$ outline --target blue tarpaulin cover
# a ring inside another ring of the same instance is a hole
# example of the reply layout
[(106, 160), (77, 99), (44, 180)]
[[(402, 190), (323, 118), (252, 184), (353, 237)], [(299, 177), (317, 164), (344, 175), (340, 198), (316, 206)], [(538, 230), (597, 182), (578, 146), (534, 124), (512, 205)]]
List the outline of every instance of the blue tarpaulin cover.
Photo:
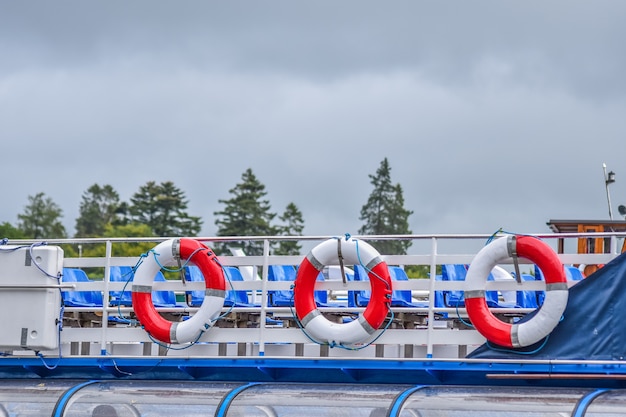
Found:
[[(568, 303), (561, 321), (546, 339), (524, 348), (514, 349), (506, 348), (487, 343), (470, 353), (467, 357), (479, 359), (545, 359), (596, 360), (624, 360), (626, 356), (626, 252), (569, 289)], [(526, 315), (522, 320), (530, 320), (535, 313)]]

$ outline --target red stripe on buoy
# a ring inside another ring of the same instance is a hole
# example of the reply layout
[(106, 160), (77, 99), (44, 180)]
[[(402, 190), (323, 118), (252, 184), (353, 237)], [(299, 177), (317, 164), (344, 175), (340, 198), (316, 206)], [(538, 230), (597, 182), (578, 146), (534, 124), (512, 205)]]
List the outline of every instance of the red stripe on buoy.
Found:
[(490, 341), (504, 347), (513, 347), (511, 336), (511, 324), (505, 323), (498, 319), (490, 312), (484, 297), (477, 298), (465, 298), (465, 303), (467, 311), (470, 316), (471, 322), (475, 329)]
[(560, 259), (555, 254), (551, 247), (544, 242), (536, 238), (529, 236), (518, 236), (516, 240), (516, 249), (519, 256), (531, 260), (540, 268), (543, 273), (546, 284), (559, 283), (567, 283), (567, 278)]
[(150, 335), (156, 339), (168, 343), (172, 343), (170, 333), (172, 322), (165, 319), (158, 313), (154, 306), (151, 293), (141, 292), (132, 292), (132, 303), (136, 314), (144, 328)]
[(296, 311), (299, 320), (303, 320), (309, 313), (317, 308), (314, 297), (314, 288), (319, 272), (310, 262), (306, 257), (300, 265), (296, 277), (294, 291), (294, 304)]
[(382, 325), (388, 313), (391, 300), (391, 279), (388, 267), (385, 262), (379, 262), (368, 274), (372, 290), (371, 295), (367, 308), (362, 315), (372, 328), (377, 329)]

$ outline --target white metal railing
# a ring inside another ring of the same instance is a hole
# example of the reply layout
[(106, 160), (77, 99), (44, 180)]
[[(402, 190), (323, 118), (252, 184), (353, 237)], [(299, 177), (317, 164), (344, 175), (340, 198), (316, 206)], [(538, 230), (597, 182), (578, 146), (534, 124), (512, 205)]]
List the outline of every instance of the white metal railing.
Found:
[[(101, 291), (105, 302), (103, 307), (65, 307), (66, 322), (61, 335), (62, 356), (86, 354), (178, 355), (290, 355), (450, 357), (484, 342), (483, 337), (463, 324), (468, 315), (464, 308), (436, 307), (434, 294), (438, 291), (462, 290), (462, 282), (445, 282), (435, 280), (438, 264), (469, 264), (480, 247), (492, 236), (476, 234), (459, 235), (354, 236), (363, 240), (403, 239), (416, 243), (408, 255), (380, 254), (389, 265), (423, 265), (430, 269), (430, 279), (414, 279), (393, 283), (393, 290), (407, 290), (418, 296), (427, 295), (428, 307), (392, 307), (395, 320), (372, 345), (360, 351), (333, 350), (329, 352), (312, 342), (301, 330), (293, 319), (293, 310), (288, 307), (276, 307), (268, 304), (269, 291), (289, 290), (292, 283), (268, 281), (269, 265), (299, 265), (304, 256), (276, 256), (270, 254), (271, 241), (296, 240), (311, 248), (329, 236), (265, 237), (205, 237), (197, 239), (211, 245), (217, 242), (256, 240), (263, 242), (263, 256), (220, 256), (222, 265), (252, 270), (252, 279), (230, 283), (232, 289), (247, 292), (261, 304), (257, 307), (224, 308), (223, 312), (228, 314), (202, 336), (196, 345), (162, 349), (138, 324), (120, 322), (119, 317), (131, 317), (132, 307), (111, 306), (107, 301), (113, 291), (131, 290), (125, 282), (110, 282), (110, 266), (135, 266), (139, 257), (112, 257), (114, 245), (124, 243), (147, 242), (156, 244), (164, 239), (146, 238), (76, 239), (46, 241), (50, 245), (106, 245), (105, 257), (65, 257), (63, 266), (67, 268), (88, 268), (101, 270), (101, 278), (87, 283), (62, 284), (61, 291)], [(624, 233), (587, 233), (583, 234), (542, 234), (537, 236), (550, 243), (558, 239), (575, 240), (579, 238), (610, 237), (612, 253), (596, 254), (576, 254), (571, 251), (558, 256), (564, 264), (605, 264), (617, 256), (618, 241), (624, 238)], [(545, 288), (542, 282), (493, 281), (486, 284), (486, 290), (512, 291), (527, 290), (541, 291)], [(155, 282), (153, 289), (185, 294), (192, 290), (204, 290), (204, 284), (172, 279), (165, 282)], [(317, 284), (315, 289), (338, 292), (369, 290), (369, 282), (324, 281)], [(199, 310), (181, 301), (176, 307), (158, 308), (158, 312), (174, 314), (180, 318)], [(357, 313), (365, 309), (356, 307), (325, 307), (319, 309), (324, 313), (344, 314)], [(510, 308), (496, 310), (502, 315), (523, 314), (531, 310)], [(37, 242), (21, 240), (10, 242), (14, 245), (26, 245)], [(255, 327), (236, 327), (249, 322)], [(529, 262), (520, 259), (523, 268)], [(11, 290), (5, 285), (0, 291)]]

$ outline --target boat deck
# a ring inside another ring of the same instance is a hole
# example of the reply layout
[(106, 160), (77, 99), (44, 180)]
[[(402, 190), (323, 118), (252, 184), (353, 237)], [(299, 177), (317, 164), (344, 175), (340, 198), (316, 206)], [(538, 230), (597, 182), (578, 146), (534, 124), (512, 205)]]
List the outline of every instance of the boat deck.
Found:
[[(495, 398), (518, 398), (517, 404), (503, 402), (521, 416), (523, 411), (545, 415), (582, 415), (591, 402), (610, 413), (625, 403), (626, 361), (614, 358), (603, 360), (584, 358), (534, 358), (523, 353), (506, 358), (471, 358), (471, 353), (487, 346), (485, 337), (473, 328), (461, 296), (467, 283), (450, 275), (455, 267), (471, 264), (477, 253), (493, 235), (420, 235), (412, 236), (356, 237), (365, 241), (373, 239), (410, 239), (413, 243), (410, 255), (379, 255), (392, 268), (409, 272), (414, 265), (425, 267), (429, 278), (411, 279), (393, 274), (391, 312), (369, 339), (351, 346), (339, 346), (317, 341), (306, 332), (293, 307), (293, 278), (276, 279), (277, 269), (295, 270), (306, 256), (271, 256), (269, 242), (285, 237), (263, 238), (265, 254), (261, 256), (230, 255), (218, 257), (228, 279), (226, 301), (216, 322), (192, 343), (170, 344), (151, 337), (137, 319), (131, 299), (133, 268), (142, 257), (115, 257), (115, 246), (140, 243), (152, 247), (164, 239), (84, 239), (41, 242), (17, 241), (1, 247), (0, 298), (7, 329), (0, 337), (0, 384), (4, 384), (3, 392), (30, 392), (39, 389), (38, 380), (51, 389), (48, 407), (55, 407), (55, 415), (73, 415), (58, 410), (68, 392), (85, 394), (71, 399), (77, 410), (91, 410), (97, 403), (89, 393), (96, 388), (115, 399), (118, 408), (125, 409), (119, 396), (131, 387), (140, 387), (150, 410), (159, 402), (154, 394), (174, 386), (187, 393), (203, 392), (202, 406), (188, 415), (209, 409), (219, 416), (243, 411), (246, 415), (283, 415), (275, 410), (305, 415), (332, 396), (325, 389), (343, 392), (340, 387), (349, 387), (351, 397), (342, 396), (346, 404), (334, 407), (352, 415), (416, 415), (407, 404), (413, 403), (416, 409), (443, 410), (445, 402), (424, 403), (425, 398), (453, 399), (482, 394), (484, 402), (466, 403), (456, 411), (469, 415), (482, 415)], [(485, 281), (486, 294), (495, 294), (489, 309), (503, 323), (519, 323), (535, 311), (547, 286), (532, 263), (522, 258), (504, 261), (499, 267), (533, 279), (517, 281), (512, 279)], [(367, 308), (370, 282), (357, 279), (359, 265), (344, 265), (345, 283), (339, 265), (328, 265), (315, 287), (319, 310), (330, 322), (349, 323)], [(537, 236), (554, 247), (573, 249), (557, 255), (568, 275), (567, 288), (580, 284), (579, 265), (604, 265), (618, 258), (624, 233), (550, 234)], [(157, 312), (170, 322), (183, 323), (199, 311), (206, 288), (204, 280), (194, 280), (183, 263), (178, 272), (165, 272), (166, 279), (155, 278), (152, 295)], [(610, 244), (608, 253), (576, 254), (579, 239), (602, 239)], [(83, 248), (96, 244), (104, 248), (104, 257), (68, 256), (58, 249), (70, 245)], [(359, 408), (356, 399), (380, 394), (389, 401)], [(298, 237), (307, 251), (330, 237)], [(253, 403), (244, 401), (228, 413), (230, 401), (245, 398), (242, 392), (255, 393)], [(17, 398), (0, 399), (3, 408), (12, 401), (25, 408), (30, 400)], [(305, 391), (314, 399), (309, 408), (295, 400)], [(227, 238), (204, 238), (207, 246)], [(260, 392), (279, 393), (285, 397), (263, 397)]]

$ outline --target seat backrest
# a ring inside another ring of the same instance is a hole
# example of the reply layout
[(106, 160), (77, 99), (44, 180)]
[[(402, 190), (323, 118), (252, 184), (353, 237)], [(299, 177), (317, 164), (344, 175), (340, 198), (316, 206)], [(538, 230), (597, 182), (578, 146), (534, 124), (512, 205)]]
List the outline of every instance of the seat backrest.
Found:
[[(442, 264), (442, 281), (465, 281), (468, 269), (467, 265), (461, 264)], [(463, 307), (465, 306), (463, 290), (451, 290), (449, 291), (444, 291), (444, 301), (447, 307)], [(498, 295), (498, 291), (486, 291), (485, 296), (485, 301), (489, 307), (499, 307)], [(495, 281), (494, 275), (490, 273), (487, 278), (488, 281)]]
[[(371, 290), (358, 290), (356, 291), (352, 291), (352, 294), (349, 293), (349, 298), (356, 307), (364, 307), (368, 304), (371, 297)], [(354, 265), (353, 269), (354, 271), (354, 281), (369, 281), (369, 277), (365, 268), (361, 265)]]
[[(393, 290), (392, 293), (391, 306), (406, 306), (412, 304), (412, 295), (410, 290)], [(388, 268), (392, 281), (408, 281), (408, 277), (405, 271), (401, 267), (397, 266), (389, 266)]]
[[(318, 281), (335, 281), (337, 282), (342, 281), (349, 282), (354, 281), (354, 271), (350, 268), (344, 266), (343, 270), (340, 266), (334, 265), (330, 265), (324, 267), (320, 273), (322, 276), (317, 278)], [(354, 301), (350, 297), (354, 295), (354, 291), (350, 292), (345, 292), (342, 290), (332, 290), (335, 299), (328, 302), (328, 293), (324, 291), (316, 291), (316, 301), (321, 304), (326, 303), (332, 306), (345, 307), (355, 307)]]
[(577, 267), (573, 266), (566, 266), (565, 269), (566, 275), (568, 280), (576, 281), (580, 281), (584, 278), (583, 274)]
[[(129, 282), (124, 291), (109, 291), (111, 305), (132, 306), (132, 285), (131, 283), (134, 277), (134, 269), (130, 266), (110, 266), (110, 282)], [(155, 307), (176, 307), (176, 299), (174, 291), (152, 291), (152, 300)], [(154, 279), (155, 282), (165, 282), (166, 280), (161, 271), (158, 271)]]
[(134, 277), (134, 272), (131, 266), (110, 266), (110, 282), (129, 282), (125, 291), (109, 291), (110, 299), (110, 303), (113, 305), (132, 306), (132, 298), (130, 289), (132, 285), (131, 283)]
[[(155, 307), (173, 307), (177, 306), (175, 293), (172, 291), (152, 291), (152, 300)], [(166, 280), (162, 272), (160, 270), (155, 277), (154, 282), (165, 282)]]
[[(464, 281), (467, 273), (467, 267), (462, 264), (442, 264), (442, 281)], [(464, 298), (462, 290), (450, 290), (448, 291), (444, 291), (444, 300), (447, 307), (465, 307)]]
[[(522, 291), (516, 291), (517, 301), (517, 305), (521, 308), (538, 308), (538, 299), (536, 291), (528, 290)], [(536, 281), (535, 277), (529, 274), (521, 274), (521, 281)]]
[[(545, 281), (545, 277), (541, 269), (536, 265), (534, 267), (534, 279), (537, 280)], [(540, 307), (543, 303), (545, 299), (545, 292), (543, 291), (538, 291), (536, 292), (537, 296), (538, 304)]]
[[(296, 268), (292, 265), (269, 265), (268, 270), (268, 281), (287, 281), (294, 282), (296, 277)], [(271, 306), (293, 306), (293, 290), (273, 290), (268, 292), (268, 304)]]
[[(434, 307), (440, 308), (444, 308), (447, 306), (445, 305), (444, 292), (442, 291), (435, 291), (434, 297)], [(436, 275), (435, 280), (438, 281), (443, 281), (443, 276), (441, 275)]]
[[(200, 270), (197, 266), (193, 265), (188, 265), (183, 268), (185, 280), (188, 282), (203, 282), (204, 278)], [(205, 291), (201, 290), (195, 290), (186, 292), (187, 304), (191, 307), (198, 307), (202, 305), (205, 295)]]
[[(224, 304), (226, 306), (245, 306), (249, 305), (249, 302), (247, 292), (244, 290), (232, 290), (228, 282), (226, 284), (227, 289)], [(243, 277), (240, 271), (237, 267), (231, 266), (225, 266), (223, 268), (226, 280), (230, 282), (240, 282), (244, 281)]]
[[(102, 307), (102, 293), (99, 291), (63, 291), (62, 295), (65, 306), (78, 307)], [(92, 282), (87, 275), (82, 269), (74, 268), (63, 268), (63, 272), (61, 281), (65, 283)]]

